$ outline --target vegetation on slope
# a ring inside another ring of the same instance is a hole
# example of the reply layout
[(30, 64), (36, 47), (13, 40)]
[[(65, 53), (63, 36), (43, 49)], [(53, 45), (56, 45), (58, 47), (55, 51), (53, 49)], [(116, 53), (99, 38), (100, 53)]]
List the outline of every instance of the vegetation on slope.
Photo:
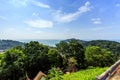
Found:
[(12, 47), (19, 46), (23, 46), (25, 44), (23, 43), (18, 41), (8, 40), (0, 40), (0, 50), (4, 50), (8, 49)]
[(73, 39), (68, 39), (63, 41), (68, 42), (71, 40), (76, 40), (84, 46), (85, 48), (89, 46), (97, 46), (103, 49), (105, 49), (111, 52), (114, 56), (114, 60), (118, 60), (120, 57), (119, 58), (120, 54), (120, 43), (115, 41), (105, 40), (95, 40), (87, 41), (71, 38)]
[(99, 46), (100, 48), (107, 49), (107, 50), (112, 52), (114, 56), (114, 60), (118, 60), (120, 55), (120, 43), (118, 42), (106, 40), (93, 40), (88, 42), (87, 41), (86, 46)]
[(107, 67), (102, 68), (96, 67), (89, 67), (89, 68), (82, 70), (81, 70), (77, 72), (71, 73), (67, 73), (63, 75), (58, 71), (54, 69), (56, 68), (52, 68), (51, 71), (50, 75), (48, 76), (50, 76), (50, 80), (95, 80), (95, 76), (97, 76), (104, 72), (107, 68)]
[(69, 74), (65, 74), (63, 77), (63, 80), (95, 80), (95, 76), (99, 75), (104, 72), (107, 68), (108, 67), (103, 68), (99, 68), (97, 67), (95, 68), (87, 69), (78, 71), (78, 72), (73, 73)]

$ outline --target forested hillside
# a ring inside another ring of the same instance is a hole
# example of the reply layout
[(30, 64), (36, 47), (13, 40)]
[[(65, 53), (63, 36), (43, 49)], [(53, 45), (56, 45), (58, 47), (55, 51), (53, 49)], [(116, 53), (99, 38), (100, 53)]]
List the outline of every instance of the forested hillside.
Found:
[[(86, 41), (77, 39), (77, 41), (79, 41), (85, 48), (89, 46), (97, 46), (103, 49), (107, 49), (107, 50), (112, 52), (114, 56), (114, 59), (118, 60), (116, 59), (120, 58), (117, 56), (120, 56), (120, 43), (115, 41), (105, 40), (96, 40)], [(68, 42), (71, 40), (74, 40), (74, 37), (73, 39), (68, 39), (64, 41)]]
[[(28, 78), (33, 80), (39, 71), (41, 71), (46, 74), (47, 74), (49, 80), (54, 80), (51, 78), (55, 78), (57, 80), (65, 80), (62, 76), (68, 72), (71, 73), (75, 72), (79, 70), (85, 70), (90, 67), (109, 67), (120, 57), (115, 55), (115, 51), (116, 53), (120, 53), (119, 52), (120, 43), (119, 43), (112, 41), (101, 40), (89, 41), (83, 41), (76, 39), (68, 39), (70, 40), (61, 41), (58, 43), (57, 43), (55, 47), (50, 47), (46, 45), (40, 44), (40, 43), (36, 41), (32, 41), (28, 43), (25, 43), (24, 47), (20, 46), (14, 47), (7, 50), (4, 54), (0, 54), (0, 79), (5, 80), (25, 80), (28, 76)], [(91, 78), (95, 76), (97, 74), (94, 72), (90, 73), (95, 75), (89, 78)], [(11, 44), (16, 42), (12, 41)]]
[(15, 46), (23, 46), (25, 44), (23, 43), (18, 41), (8, 40), (0, 40), (0, 50), (5, 50)]
[(118, 42), (106, 40), (94, 40), (90, 41), (83, 45), (90, 46), (98, 46), (102, 48), (104, 48), (110, 51), (117, 56), (120, 54), (120, 43)]

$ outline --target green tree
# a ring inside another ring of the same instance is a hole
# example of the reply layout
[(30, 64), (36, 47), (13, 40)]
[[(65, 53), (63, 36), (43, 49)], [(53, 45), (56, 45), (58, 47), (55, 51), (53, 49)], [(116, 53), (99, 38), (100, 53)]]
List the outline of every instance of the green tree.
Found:
[(49, 69), (51, 68), (49, 67), (51, 67), (49, 63), (48, 57), (47, 53), (48, 55), (49, 48), (48, 47), (38, 43), (39, 42), (34, 41), (30, 41), (32, 42), (25, 44), (25, 47), (24, 52), (26, 56), (25, 61), (25, 69), (30, 79), (33, 79), (39, 71), (45, 72), (46, 71)]
[(101, 49), (100, 47), (96, 46), (89, 46), (88, 48), (87, 46), (85, 53), (85, 57), (87, 61), (90, 66), (99, 66), (100, 67), (109, 66), (114, 62), (113, 57), (111, 52), (106, 50), (107, 49)]
[(75, 57), (73, 58), (77, 60), (77, 67), (80, 68), (85, 68), (85, 61), (84, 48), (81, 44), (80, 42), (79, 44), (79, 41), (75, 39), (72, 39), (68, 41), (62, 41), (56, 45), (56, 47), (59, 52), (63, 58), (64, 65), (67, 66), (68, 59), (71, 57)]
[(57, 66), (61, 67), (64, 66), (62, 64), (63, 60), (61, 56), (56, 49), (49, 49), (48, 56), (49, 61), (51, 65), (51, 67), (55, 67), (53, 66), (59, 67)]
[(78, 40), (74, 40), (74, 39), (70, 41), (69, 42), (69, 53), (72, 53), (70, 54), (71, 58), (72, 56), (77, 60), (77, 64), (78, 68), (85, 68), (86, 67), (85, 63), (86, 65), (85, 60), (85, 52), (84, 48), (81, 43), (80, 44)]
[(107, 49), (109, 51), (111, 51), (114, 56), (113, 57), (115, 61), (119, 60), (120, 58), (120, 43), (118, 42), (106, 40), (94, 40), (90, 41), (82, 42), (84, 46), (99, 46), (100, 48)]
[(4, 58), (2, 58), (2, 62), (0, 75), (0, 79), (5, 80), (20, 80), (20, 78), (24, 76), (24, 72), (23, 68), (24, 64), (23, 61), (24, 63), (24, 58), (25, 56), (22, 51), (14, 48), (12, 48), (10, 49), (4, 53)]

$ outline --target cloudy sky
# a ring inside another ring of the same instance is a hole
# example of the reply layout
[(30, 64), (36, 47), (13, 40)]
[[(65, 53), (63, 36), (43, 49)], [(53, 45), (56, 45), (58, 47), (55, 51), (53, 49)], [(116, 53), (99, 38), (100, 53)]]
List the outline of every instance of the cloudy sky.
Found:
[(3, 39), (65, 39), (70, 38), (89, 39), (120, 39), (120, 0), (0, 0), (0, 38)]

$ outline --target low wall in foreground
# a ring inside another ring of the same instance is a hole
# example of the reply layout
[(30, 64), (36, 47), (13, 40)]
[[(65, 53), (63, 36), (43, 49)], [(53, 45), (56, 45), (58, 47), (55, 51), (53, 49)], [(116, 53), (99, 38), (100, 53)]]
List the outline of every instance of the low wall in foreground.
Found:
[(103, 73), (101, 75), (97, 76), (96, 75), (96, 80), (108, 80), (108, 78), (112, 76), (114, 73), (116, 69), (120, 64), (120, 60), (119, 60), (108, 69)]

